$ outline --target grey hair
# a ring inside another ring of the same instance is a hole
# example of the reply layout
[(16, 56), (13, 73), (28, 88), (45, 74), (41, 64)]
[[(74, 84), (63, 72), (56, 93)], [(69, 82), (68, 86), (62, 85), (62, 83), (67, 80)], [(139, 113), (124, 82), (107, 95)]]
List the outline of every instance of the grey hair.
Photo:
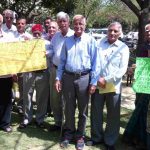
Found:
[(14, 12), (12, 10), (8, 9), (4, 10), (3, 13), (4, 17), (6, 14), (11, 14), (13, 17), (14, 19)]
[(145, 32), (146, 30), (146, 29), (149, 25), (150, 27), (150, 23), (149, 23), (145, 25)]
[(57, 21), (61, 19), (67, 19), (69, 22), (69, 15), (66, 13), (61, 11), (61, 13), (60, 11), (57, 15)]
[(121, 34), (122, 32), (122, 25), (118, 22), (114, 22), (112, 23), (108, 26), (108, 30), (111, 26), (117, 25), (120, 31)]
[(75, 15), (73, 18), (73, 22), (76, 20), (81, 20), (79, 19), (83, 20), (83, 21), (86, 26), (86, 19), (83, 15), (77, 14), (79, 15)]

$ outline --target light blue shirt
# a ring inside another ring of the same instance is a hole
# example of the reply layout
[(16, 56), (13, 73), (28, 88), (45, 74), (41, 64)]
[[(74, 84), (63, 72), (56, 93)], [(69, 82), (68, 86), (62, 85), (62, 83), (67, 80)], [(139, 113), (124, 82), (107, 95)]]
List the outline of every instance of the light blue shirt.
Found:
[(121, 91), (121, 85), (122, 77), (126, 72), (128, 66), (129, 54), (129, 49), (126, 44), (118, 40), (112, 44), (109, 43), (107, 37), (106, 37), (102, 39), (98, 41), (97, 42), (98, 47), (100, 54), (101, 60), (101, 64), (102, 70), (100, 76), (105, 78), (106, 82), (111, 83), (113, 83), (115, 86), (116, 93), (120, 93)]
[(74, 33), (74, 31), (70, 29), (69, 29), (66, 35), (64, 37), (61, 32), (57, 32), (53, 37), (51, 41), (51, 43), (48, 50), (48, 58), (49, 56), (52, 60), (53, 64), (56, 64), (54, 65), (58, 66), (60, 62), (60, 55), (62, 47), (66, 38), (73, 35)]
[(66, 70), (67, 71), (75, 73), (81, 72), (89, 70), (91, 71), (91, 83), (89, 84), (96, 85), (97, 83), (97, 81), (100, 70), (100, 59), (96, 45), (96, 42), (94, 38), (85, 33), (83, 33), (81, 37), (75, 37), (74, 35), (70, 37), (66, 38), (66, 39), (62, 48), (62, 50), (60, 58), (60, 63), (58, 67), (56, 80), (61, 80), (63, 72)]

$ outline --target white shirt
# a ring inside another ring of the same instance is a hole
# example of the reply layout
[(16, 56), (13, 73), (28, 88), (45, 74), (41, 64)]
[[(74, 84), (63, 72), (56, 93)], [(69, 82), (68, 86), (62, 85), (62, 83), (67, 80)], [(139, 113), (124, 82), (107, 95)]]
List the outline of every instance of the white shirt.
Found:
[(26, 36), (28, 39), (32, 39), (33, 37), (30, 33), (26, 32), (25, 32), (21, 34), (17, 31), (15, 33), (15, 38), (17, 38), (17, 40), (22, 41), (26, 40), (25, 39)]
[(52, 61), (54, 65), (58, 66), (60, 62), (60, 55), (62, 47), (67, 36), (68, 37), (69, 37), (73, 35), (74, 33), (74, 31), (70, 29), (69, 29), (66, 35), (64, 37), (61, 32), (57, 32), (53, 37), (51, 41), (51, 43), (48, 51), (49, 51), (48, 55), (52, 58)]
[[(11, 42), (15, 41), (15, 33), (16, 29), (15, 31), (16, 27), (13, 25), (11, 29), (8, 29), (6, 25), (7, 24), (3, 24), (1, 29), (2, 33), (2, 34), (0, 38), (0, 43), (3, 42), (7, 43), (5, 42)], [(11, 75), (3, 75), (5, 76), (0, 76), (0, 78), (7, 78), (13, 76)]]
[(119, 94), (121, 91), (121, 85), (122, 77), (125, 73), (127, 69), (129, 57), (129, 49), (126, 44), (118, 40), (112, 44), (109, 43), (107, 37), (104, 38), (99, 40), (97, 43), (100, 54), (101, 65), (102, 69), (100, 76), (105, 78), (106, 82), (111, 83), (113, 83), (115, 86), (116, 93)]
[(12, 25), (10, 29), (7, 29), (9, 28), (5, 25), (7, 24), (2, 24), (2, 28), (4, 39), (5, 37), (5, 42), (13, 42), (15, 37), (15, 33), (17, 30), (16, 26)]

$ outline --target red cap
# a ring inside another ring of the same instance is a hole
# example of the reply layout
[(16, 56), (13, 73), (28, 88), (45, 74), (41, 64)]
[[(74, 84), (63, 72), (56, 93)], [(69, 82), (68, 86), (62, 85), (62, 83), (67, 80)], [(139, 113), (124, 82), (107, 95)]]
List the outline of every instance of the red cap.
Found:
[(41, 24), (36, 24), (32, 26), (32, 33), (36, 31), (38, 31), (43, 32), (43, 28)]

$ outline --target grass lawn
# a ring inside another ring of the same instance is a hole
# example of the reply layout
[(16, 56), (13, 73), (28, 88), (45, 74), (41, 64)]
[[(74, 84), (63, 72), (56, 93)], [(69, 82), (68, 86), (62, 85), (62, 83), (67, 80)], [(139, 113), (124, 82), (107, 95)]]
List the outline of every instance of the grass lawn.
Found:
[[(22, 117), (16, 113), (14, 112), (12, 112), (12, 122), (13, 132), (11, 133), (6, 133), (2, 131), (0, 131), (0, 150), (61, 150), (61, 148), (59, 146), (60, 133), (56, 132), (50, 132), (46, 129), (40, 129), (36, 127), (34, 123), (29, 126), (25, 129), (18, 129), (19, 122), (22, 120)], [(118, 141), (116, 145), (116, 149), (119, 150), (133, 150), (133, 148), (128, 146), (121, 142), (121, 136), (124, 130), (130, 116), (132, 112), (132, 110), (127, 110), (129, 109), (122, 108), (121, 113), (121, 119), (120, 136)], [(99, 146), (89, 147), (85, 146), (85, 150), (103, 150), (105, 149), (103, 145), (97, 145)], [(90, 137), (90, 120), (88, 117), (86, 132), (87, 137)], [(46, 123), (47, 129), (49, 125), (50, 124), (54, 124), (53, 118), (48, 117), (45, 121)], [(75, 148), (74, 144), (70, 144), (70, 145), (68, 148), (68, 150), (75, 150)]]

